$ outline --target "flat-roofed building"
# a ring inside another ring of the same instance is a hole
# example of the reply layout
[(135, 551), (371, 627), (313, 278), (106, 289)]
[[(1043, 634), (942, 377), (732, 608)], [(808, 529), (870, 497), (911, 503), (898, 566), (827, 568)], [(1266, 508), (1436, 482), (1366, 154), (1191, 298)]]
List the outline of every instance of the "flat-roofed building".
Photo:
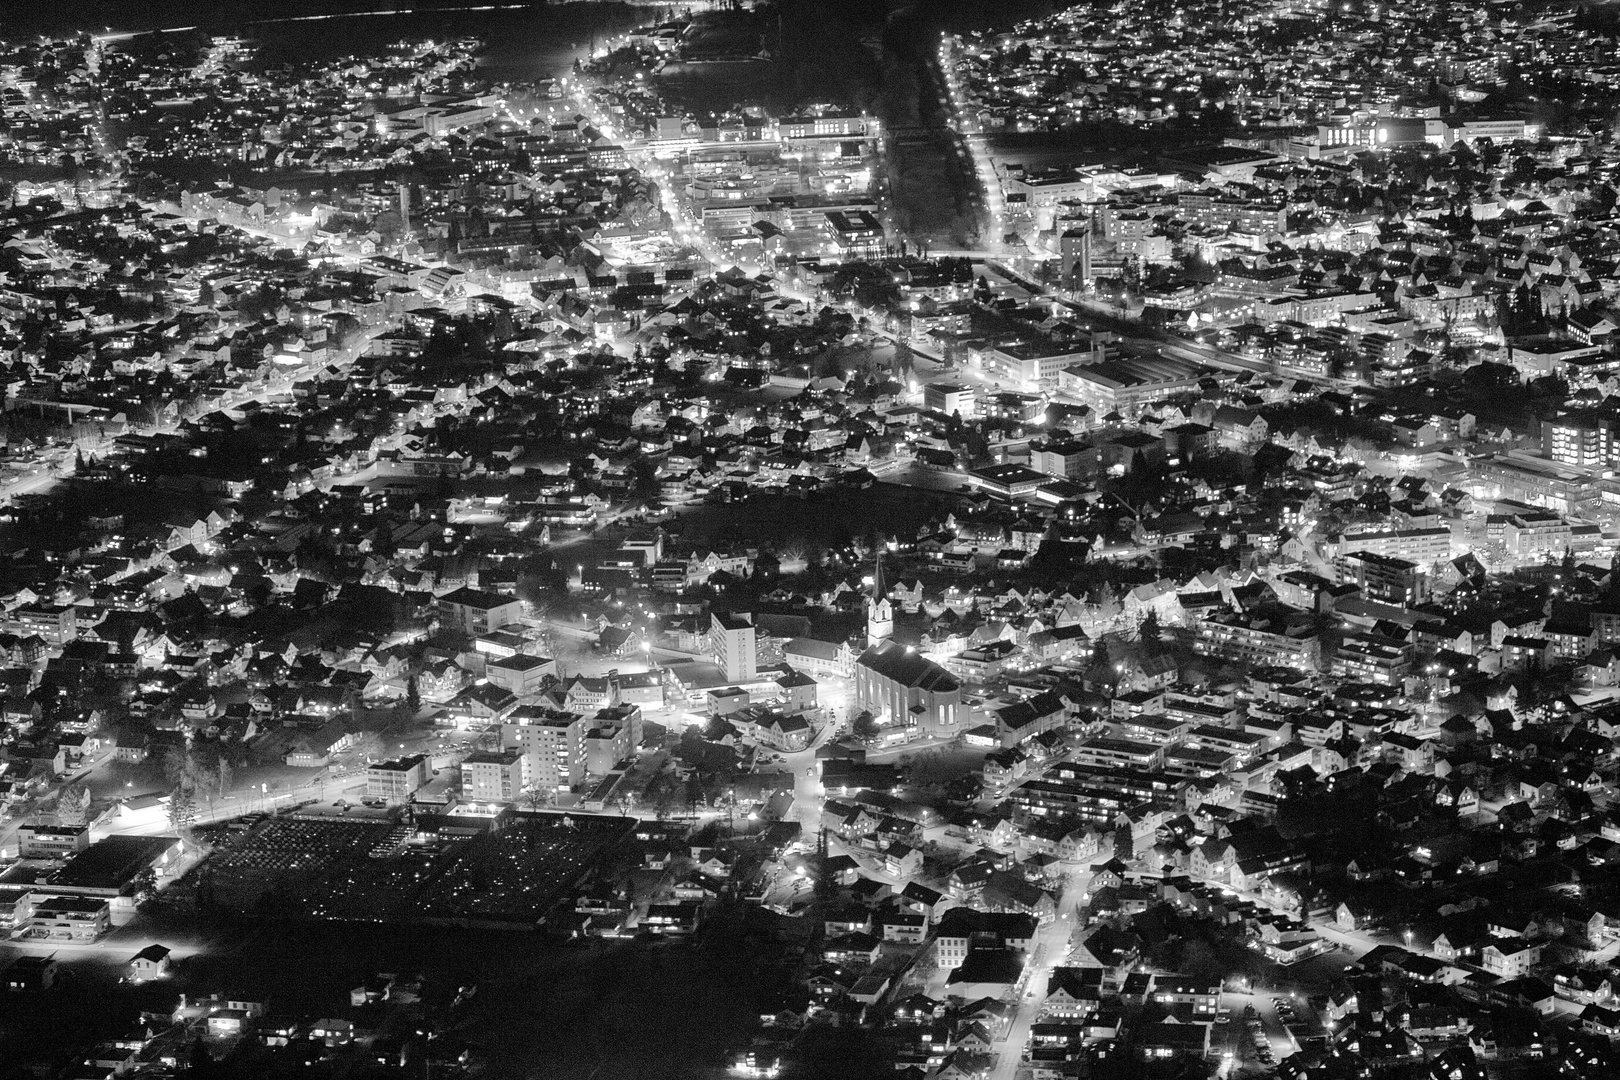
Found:
[(523, 756), (525, 786), (558, 791), (582, 782), (586, 774), (586, 734), (591, 722), (583, 715), (535, 706), (521, 706), (502, 726), (502, 748), (517, 750)]
[(991, 495), (1008, 500), (1029, 498), (1051, 478), (1022, 465), (1008, 463), (987, 466), (969, 471), (968, 478), (970, 486)]
[(476, 802), (508, 802), (516, 799), (521, 795), (524, 785), (523, 755), (515, 749), (490, 752), (477, 752), (469, 755), (461, 763), (463, 797)]
[(715, 612), (711, 614), (710, 642), (717, 665), (723, 670), (728, 681), (749, 681), (755, 677), (757, 670), (757, 647), (755, 626), (746, 615)]
[(1051, 477), (1074, 478), (1092, 475), (1099, 470), (1102, 458), (1100, 446), (1075, 442), (1061, 441), (1030, 447), (1030, 468), (1034, 471)]
[(1194, 650), (1200, 654), (1260, 667), (1285, 667), (1314, 672), (1320, 669), (1321, 649), (1318, 633), (1302, 613), (1272, 614), (1227, 613), (1212, 615), (1198, 621), (1195, 627)]
[(1340, 538), (1339, 556), (1362, 552), (1406, 560), (1421, 567), (1428, 567), (1434, 562), (1452, 558), (1452, 533), (1447, 527), (1395, 530), (1363, 531), (1348, 532)]
[(1113, 411), (1135, 411), (1150, 403), (1193, 390), (1204, 371), (1196, 365), (1169, 357), (1133, 356), (1065, 368), (1058, 378), (1058, 389), (1071, 395), (1103, 415)]
[(430, 773), (428, 762), (425, 756), (418, 754), (370, 764), (367, 768), (366, 777), (368, 798), (380, 799), (391, 805), (398, 805), (409, 801), (416, 791), (427, 784)]
[(1365, 598), (1402, 607), (1411, 607), (1424, 602), (1428, 597), (1428, 579), (1419, 566), (1405, 559), (1363, 551), (1343, 553), (1335, 560), (1335, 568), (1341, 584), (1358, 586)]
[(71, 856), (63, 867), (49, 876), (42, 891), (56, 894), (94, 896), (109, 900), (121, 910), (133, 909), (134, 882), (148, 871), (161, 875), (180, 858), (182, 846), (180, 838), (173, 836), (143, 836), (116, 833)]
[(1352, 681), (1400, 686), (1413, 661), (1416, 649), (1411, 643), (1373, 633), (1356, 631), (1344, 634), (1333, 656), (1332, 673), (1337, 677)]
[(943, 382), (929, 384), (924, 387), (923, 396), (924, 408), (945, 414), (947, 416), (958, 415), (965, 420), (974, 418), (976, 409), (976, 391), (973, 387), (955, 383)]
[(36, 823), (26, 823), (18, 826), (17, 835), (19, 846), (19, 855), (24, 858), (37, 858), (60, 859), (85, 850), (89, 845), (89, 830), (87, 826), (67, 826)]
[(508, 656), (490, 659), (486, 662), (485, 675), (491, 684), (508, 690), (519, 697), (532, 696), (540, 693), (547, 678), (556, 679), (559, 675), (557, 660), (525, 653), (516, 653)]
[(1164, 747), (1150, 743), (1115, 737), (1099, 736), (1085, 740), (1074, 752), (1072, 760), (1078, 765), (1084, 767), (1124, 768), (1148, 770), (1162, 768), (1164, 763)]
[(872, 213), (862, 210), (829, 211), (825, 216), (829, 235), (843, 257), (872, 255), (880, 252), (884, 245), (885, 235), (882, 223)]
[(993, 347), (984, 354), (983, 365), (989, 376), (1025, 388), (1051, 388), (1059, 384), (1060, 375), (1066, 370), (1075, 366), (1094, 365), (1104, 360), (1105, 352), (1101, 344), (1089, 343), (1082, 348), (1070, 345), (1046, 347), (1033, 345), (1015, 344)]
[(109, 903), (106, 899), (84, 896), (53, 896), (36, 902), (20, 936), (32, 940), (86, 942), (95, 940), (110, 928), (111, 912)]
[(1541, 452), (1544, 457), (1561, 464), (1589, 468), (1605, 468), (1614, 455), (1614, 436), (1609, 418), (1590, 410), (1565, 411), (1555, 418), (1541, 420)]

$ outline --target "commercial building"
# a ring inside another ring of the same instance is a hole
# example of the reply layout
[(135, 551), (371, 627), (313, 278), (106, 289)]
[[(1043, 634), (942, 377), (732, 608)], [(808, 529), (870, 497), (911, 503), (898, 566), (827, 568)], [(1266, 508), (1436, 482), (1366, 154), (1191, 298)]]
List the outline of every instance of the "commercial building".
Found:
[(1065, 346), (1046, 348), (1021, 344), (993, 347), (984, 354), (983, 367), (990, 377), (1029, 388), (1057, 386), (1061, 373), (1075, 365), (1093, 365), (1103, 361), (1105, 353), (1101, 344), (1092, 344), (1084, 348)]
[(558, 663), (553, 659), (525, 653), (517, 653), (509, 656), (492, 659), (486, 662), (485, 674), (490, 684), (503, 688), (520, 697), (536, 695), (540, 693), (547, 678), (556, 679), (559, 675)]
[(923, 403), (925, 408), (948, 416), (957, 415), (965, 421), (975, 417), (976, 392), (974, 388), (955, 383), (931, 383), (923, 388)]
[(1023, 499), (1033, 496), (1038, 489), (1049, 480), (1049, 476), (1021, 465), (1008, 463), (987, 466), (968, 472), (968, 484), (975, 489), (1003, 499)]
[(69, 858), (65, 865), (47, 878), (41, 891), (53, 894), (96, 897), (106, 900), (118, 911), (132, 911), (137, 893), (136, 882), (149, 872), (160, 876), (180, 858), (182, 846), (180, 838), (173, 836), (143, 836), (117, 834), (105, 838)]
[(20, 857), (27, 858), (61, 859), (85, 850), (89, 845), (89, 830), (87, 826), (66, 826), (36, 823), (26, 823), (18, 826), (17, 835)]
[(880, 253), (884, 245), (885, 236), (882, 224), (874, 215), (866, 211), (833, 211), (826, 214), (827, 230), (840, 255), (846, 258), (868, 257)]
[(1556, 513), (1527, 511), (1506, 516), (1502, 524), (1502, 542), (1510, 555), (1525, 560), (1549, 557), (1561, 557), (1573, 544), (1573, 527)]
[(107, 931), (111, 924), (111, 910), (107, 900), (92, 897), (70, 896), (52, 896), (36, 902), (20, 936), (29, 939), (55, 941), (86, 942), (93, 941)]
[(398, 805), (408, 802), (417, 790), (426, 785), (430, 775), (430, 767), (426, 757), (419, 754), (373, 763), (366, 768), (367, 797), (382, 800), (390, 805)]
[(1193, 390), (1204, 370), (1196, 365), (1168, 357), (1135, 356), (1067, 367), (1058, 378), (1058, 389), (1073, 396), (1102, 414), (1114, 411), (1134, 411), (1152, 402)]
[(463, 587), (438, 598), (438, 607), (444, 622), (468, 634), (479, 635), (520, 623), (522, 616), (522, 603), (513, 597)]

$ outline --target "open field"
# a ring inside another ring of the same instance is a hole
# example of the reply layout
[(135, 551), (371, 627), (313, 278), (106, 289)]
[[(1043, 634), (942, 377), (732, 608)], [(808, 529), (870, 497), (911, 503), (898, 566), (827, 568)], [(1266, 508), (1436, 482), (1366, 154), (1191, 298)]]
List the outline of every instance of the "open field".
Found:
[[(423, 976), (423, 1014), (438, 1031), (478, 1048), (488, 1061), (487, 1080), (585, 1080), (590, 1076), (642, 1080), (714, 1077), (786, 984), (785, 959), (769, 933), (768, 912), (721, 914), (726, 926), (694, 943), (559, 945), (540, 935), (493, 931), (366, 925), (143, 916), (96, 948), (60, 951), (62, 971), (52, 995), (14, 995), (0, 1014), (0, 1066), (13, 1053), (19, 1061), (56, 1045), (64, 1015), (86, 1039), (122, 1035), (144, 1010), (167, 1014), (181, 995), (224, 991), (236, 999), (266, 1002), (272, 1017), (350, 1016), (363, 1026), (381, 1025), (386, 1018), (380, 1007), (350, 1008), (348, 992), (376, 971)], [(127, 960), (152, 941), (175, 947), (180, 960), (166, 979), (135, 986), (123, 980)], [(478, 989), (460, 1008), (447, 1004), (463, 986)], [(8, 963), (14, 949), (0, 944), (0, 964)]]

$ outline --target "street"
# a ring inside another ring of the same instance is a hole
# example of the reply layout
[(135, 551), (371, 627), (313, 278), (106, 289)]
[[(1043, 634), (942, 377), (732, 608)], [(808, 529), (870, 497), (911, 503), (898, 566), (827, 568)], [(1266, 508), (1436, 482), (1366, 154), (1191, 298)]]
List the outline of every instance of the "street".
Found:
[(1058, 900), (1056, 916), (1039, 928), (1022, 983), (1025, 991), (1015, 998), (1013, 1015), (989, 1080), (1013, 1080), (1027, 1044), (1033, 1024), (1037, 1022), (1047, 991), (1050, 974), (1053, 968), (1066, 965), (1080, 897), (1087, 891), (1092, 874), (1077, 868), (1066, 871)]

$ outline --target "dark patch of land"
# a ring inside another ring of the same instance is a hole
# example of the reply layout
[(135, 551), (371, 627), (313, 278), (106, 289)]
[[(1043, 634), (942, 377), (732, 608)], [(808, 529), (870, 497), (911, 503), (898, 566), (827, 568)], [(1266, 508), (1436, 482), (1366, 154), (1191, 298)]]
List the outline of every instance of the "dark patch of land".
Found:
[(822, 492), (803, 500), (786, 494), (756, 495), (740, 503), (695, 508), (679, 515), (682, 542), (719, 547), (734, 543), (778, 545), (802, 543), (808, 551), (843, 547), (852, 540), (874, 534), (883, 538), (898, 536), (913, 537), (922, 525), (951, 511), (954, 495), (880, 483), (864, 490), (844, 489)]

